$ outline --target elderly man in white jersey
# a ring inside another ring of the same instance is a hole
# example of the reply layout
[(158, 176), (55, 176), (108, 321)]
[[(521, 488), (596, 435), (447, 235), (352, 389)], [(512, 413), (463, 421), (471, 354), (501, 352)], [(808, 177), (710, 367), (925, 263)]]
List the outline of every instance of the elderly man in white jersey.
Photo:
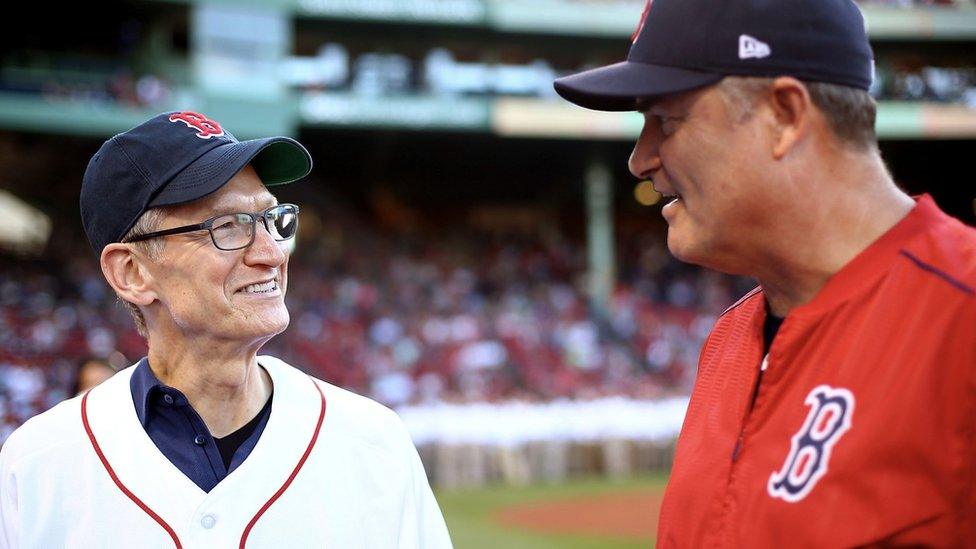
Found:
[(131, 313), (148, 343), (148, 356), (95, 388), (28, 421), (9, 438), (0, 454), (0, 547), (247, 547), (446, 548), (452, 544), (413, 443), (396, 414), (378, 404), (316, 379), (275, 358), (257, 354), (264, 344), (288, 326), (290, 316), (283, 300), (288, 283), (289, 244), (298, 230), (299, 206), (278, 202), (268, 188), (300, 179), (311, 171), (311, 157), (300, 143), (282, 136), (239, 142), (217, 122), (201, 114), (187, 111), (162, 114), (105, 142), (88, 164), (81, 191), (81, 212), (86, 233), (107, 281)]

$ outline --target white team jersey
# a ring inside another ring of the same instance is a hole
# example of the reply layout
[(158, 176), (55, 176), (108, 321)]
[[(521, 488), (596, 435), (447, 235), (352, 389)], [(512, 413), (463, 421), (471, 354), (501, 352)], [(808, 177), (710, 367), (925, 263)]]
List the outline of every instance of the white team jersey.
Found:
[(98, 547), (103, 548), (325, 547), (332, 548), (451, 548), (445, 523), (431, 491), (422, 464), (402, 422), (392, 411), (370, 400), (315, 379), (272, 357), (262, 356), (257, 358), (275, 385), (271, 414), (259, 441), (246, 461), (206, 494), (160, 453), (137, 419), (128, 382), (135, 368), (127, 368), (83, 397), (75, 397), (28, 421), (10, 436), (0, 452), (0, 548)]

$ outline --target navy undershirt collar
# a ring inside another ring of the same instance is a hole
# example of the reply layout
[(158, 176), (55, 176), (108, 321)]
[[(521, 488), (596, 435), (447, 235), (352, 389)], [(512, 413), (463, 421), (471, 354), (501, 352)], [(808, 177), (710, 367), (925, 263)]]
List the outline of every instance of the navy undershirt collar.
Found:
[(252, 432), (244, 436), (239, 432), (230, 434), (225, 439), (232, 437), (241, 441), (228, 465), (221, 453), (217, 440), (211, 434), (202, 419), (179, 390), (165, 385), (155, 376), (150, 367), (147, 358), (143, 358), (136, 366), (130, 382), (130, 387), (137, 417), (151, 439), (163, 455), (198, 486), (207, 493), (243, 462), (249, 455), (257, 443), (266, 425), (271, 412), (270, 399), (261, 410), (242, 430), (254, 428)]
[(772, 312), (767, 301), (765, 305), (766, 311), (766, 315), (763, 328), (764, 354), (768, 353), (772, 343), (785, 319), (784, 317), (775, 316)]

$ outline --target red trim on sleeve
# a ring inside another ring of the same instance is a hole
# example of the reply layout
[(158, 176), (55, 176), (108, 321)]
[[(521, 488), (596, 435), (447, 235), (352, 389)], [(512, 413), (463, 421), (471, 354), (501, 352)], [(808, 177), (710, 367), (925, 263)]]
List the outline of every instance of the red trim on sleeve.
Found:
[(81, 402), (81, 416), (84, 428), (96, 454), (111, 478), (116, 485), (125, 495), (154, 520), (170, 535), (177, 549), (182, 549), (181, 543), (176, 533), (164, 520), (142, 501), (129, 490), (119, 479), (103, 453), (90, 427), (87, 414), (87, 401), (90, 391), (85, 393)]
[(308, 458), (317, 440), (326, 410), (326, 400), (321, 389), (312, 377), (310, 379), (320, 395), (321, 402), (320, 409), (320, 414), (316, 426), (309, 443), (303, 455), (292, 472), (277, 492), (261, 507), (248, 524), (245, 529), (240, 540), (239, 548), (243, 549), (251, 530), (259, 519), (288, 488)]

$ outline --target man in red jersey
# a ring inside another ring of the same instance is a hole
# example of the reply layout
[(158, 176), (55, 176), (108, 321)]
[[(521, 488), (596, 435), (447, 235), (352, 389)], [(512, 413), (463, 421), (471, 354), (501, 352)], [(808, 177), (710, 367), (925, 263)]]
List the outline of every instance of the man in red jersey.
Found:
[(673, 199), (664, 207), (670, 251), (680, 259), (730, 273), (753, 275), (761, 284), (722, 315), (705, 344), (660, 517), (658, 547), (838, 547), (874, 545), (976, 546), (976, 275), (976, 231), (943, 213), (928, 195), (914, 200), (895, 186), (880, 157), (874, 132), (875, 104), (868, 93), (874, 65), (861, 14), (851, 0), (656, 0), (644, 13), (627, 61), (556, 80), (556, 89), (565, 99), (590, 109), (643, 112), (646, 121), (630, 160), (630, 171)]

